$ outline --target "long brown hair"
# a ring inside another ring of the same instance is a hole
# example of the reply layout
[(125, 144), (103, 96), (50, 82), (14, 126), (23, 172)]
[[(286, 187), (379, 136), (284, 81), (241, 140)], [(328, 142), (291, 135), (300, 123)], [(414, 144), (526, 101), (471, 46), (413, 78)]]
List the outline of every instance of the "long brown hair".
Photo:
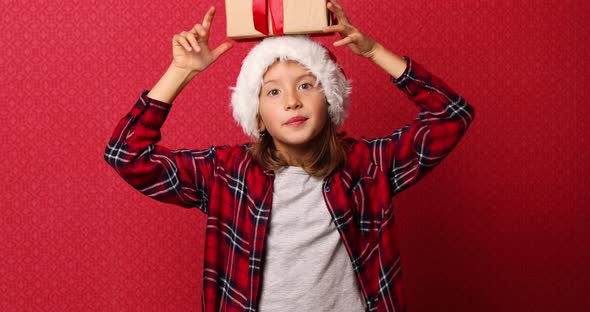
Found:
[[(334, 171), (343, 167), (346, 161), (346, 155), (344, 149), (342, 138), (344, 137), (345, 133), (337, 133), (334, 125), (329, 119), (322, 130), (314, 140), (313, 145), (317, 146), (309, 156), (302, 161), (301, 167), (309, 174), (316, 177), (325, 177)], [(267, 131), (265, 134), (261, 135), (260, 139), (251, 146), (250, 151), (252, 158), (261, 166), (267, 169), (276, 170), (288, 166), (287, 162), (275, 148), (272, 136)]]

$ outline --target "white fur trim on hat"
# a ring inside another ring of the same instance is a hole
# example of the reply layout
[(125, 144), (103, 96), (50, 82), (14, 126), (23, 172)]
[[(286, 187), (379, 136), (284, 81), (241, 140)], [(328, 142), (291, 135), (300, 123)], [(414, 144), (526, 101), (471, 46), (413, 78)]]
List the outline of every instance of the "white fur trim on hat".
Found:
[(331, 58), (327, 49), (307, 36), (279, 36), (266, 38), (254, 47), (244, 59), (241, 70), (238, 76), (236, 86), (232, 88), (231, 104), (234, 118), (243, 129), (246, 134), (254, 138), (259, 139), (257, 118), (259, 101), (259, 94), (263, 76), (267, 70), (277, 59), (284, 60), (293, 60), (305, 66), (316, 78), (320, 84), (329, 105), (328, 111), (332, 121), (338, 128), (347, 116), (349, 104), (349, 96), (351, 92), (351, 83), (346, 78), (337, 63)]

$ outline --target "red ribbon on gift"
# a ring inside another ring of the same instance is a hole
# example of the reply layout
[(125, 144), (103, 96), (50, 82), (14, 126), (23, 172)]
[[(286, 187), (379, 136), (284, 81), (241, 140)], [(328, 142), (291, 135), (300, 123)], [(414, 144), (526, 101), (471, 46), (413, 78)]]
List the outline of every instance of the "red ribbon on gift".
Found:
[(283, 33), (284, 16), (283, 15), (283, 0), (252, 0), (252, 5), (254, 25), (256, 30), (262, 33), (267, 36), (269, 35), (269, 31), (267, 15), (267, 4), (271, 13), (271, 18), (273, 33), (275, 35), (282, 35)]

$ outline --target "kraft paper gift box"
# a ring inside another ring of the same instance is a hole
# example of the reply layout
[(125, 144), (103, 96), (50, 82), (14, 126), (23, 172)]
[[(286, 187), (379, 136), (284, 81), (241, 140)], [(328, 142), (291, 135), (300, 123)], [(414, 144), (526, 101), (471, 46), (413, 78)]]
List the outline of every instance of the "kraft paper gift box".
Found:
[(242, 39), (281, 35), (321, 33), (323, 28), (331, 24), (331, 15), (326, 6), (327, 0), (225, 0), (226, 17), (227, 27), (227, 37), (235, 39)]

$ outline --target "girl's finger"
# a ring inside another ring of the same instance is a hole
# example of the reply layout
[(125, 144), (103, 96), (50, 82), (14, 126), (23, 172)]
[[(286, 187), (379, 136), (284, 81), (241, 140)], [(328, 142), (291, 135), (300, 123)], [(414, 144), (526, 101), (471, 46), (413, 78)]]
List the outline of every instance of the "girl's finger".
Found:
[(207, 30), (209, 30), (210, 27), (214, 16), (215, 14), (215, 7), (213, 6), (209, 8), (209, 9), (204, 17), (202, 25)]
[(229, 50), (233, 46), (231, 42), (227, 42), (223, 43), (212, 51), (212, 53), (215, 59), (216, 59), (221, 55)]
[(186, 36), (186, 38), (189, 42), (195, 51), (196, 52), (200, 52), (201, 49), (194, 34), (192, 33), (187, 33)]
[(322, 29), (325, 32), (333, 32), (346, 33), (347, 31), (347, 29), (345, 25), (339, 24), (334, 25), (328, 26)]
[(331, 0), (329, 1), (336, 5), (340, 6), (340, 5), (337, 0)]
[(347, 23), (349, 22), (342, 8), (337, 2), (333, 1), (329, 2), (328, 1), (327, 7), (329, 10), (335, 14), (337, 19), (339, 23)]
[(175, 37), (175, 41), (183, 47), (186, 49), (184, 50), (191, 51), (192, 49), (188, 41), (183, 37), (179, 35), (176, 35)]
[(353, 41), (351, 37), (349, 36), (346, 37), (333, 43), (334, 46), (336, 47), (341, 46), (352, 43)]
[(196, 24), (191, 31), (192, 33), (197, 34), (201, 38), (206, 38), (207, 32), (207, 31), (204, 26), (200, 24)]

